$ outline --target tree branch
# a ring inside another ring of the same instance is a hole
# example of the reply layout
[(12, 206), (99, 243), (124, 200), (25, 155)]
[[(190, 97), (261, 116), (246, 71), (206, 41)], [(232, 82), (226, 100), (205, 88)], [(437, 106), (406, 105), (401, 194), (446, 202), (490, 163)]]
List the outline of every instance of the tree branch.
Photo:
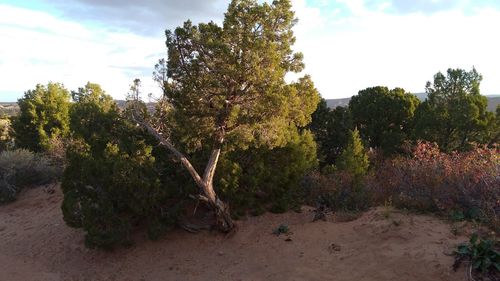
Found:
[(188, 171), (199, 187), (204, 190), (205, 188), (205, 184), (203, 180), (187, 158), (186, 156), (179, 151), (163, 136), (154, 128), (147, 122), (135, 116), (133, 116), (134, 121), (138, 123), (142, 127), (148, 131), (159, 143), (161, 145), (165, 147), (171, 151), (180, 161), (183, 165)]

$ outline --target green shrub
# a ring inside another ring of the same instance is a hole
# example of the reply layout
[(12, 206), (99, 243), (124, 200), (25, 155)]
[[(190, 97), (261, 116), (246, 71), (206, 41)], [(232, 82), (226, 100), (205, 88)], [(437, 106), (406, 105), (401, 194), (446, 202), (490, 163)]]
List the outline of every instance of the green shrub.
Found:
[(339, 157), (336, 162), (336, 166), (339, 170), (347, 172), (351, 174), (356, 177), (362, 176), (366, 174), (368, 170), (369, 164), (368, 156), (366, 153), (360, 137), (359, 132), (356, 128), (352, 131), (349, 131), (348, 143), (346, 147), (343, 151)]
[(495, 272), (496, 273), (500, 272), (500, 243), (496, 240), (480, 238), (477, 234), (473, 234), (468, 243), (463, 243), (458, 246), (454, 253), (456, 258), (453, 266), (455, 270), (459, 267), (462, 261), (465, 260), (469, 260), (473, 270), (477, 271), (481, 271), (481, 273)]
[(175, 222), (182, 189), (171, 179), (171, 175), (177, 173), (168, 163), (168, 153), (160, 147), (152, 147), (157, 143), (138, 128), (121, 116), (114, 102), (92, 83), (85, 87), (92, 87), (93, 91), (81, 90), (78, 102), (74, 104), (71, 113), (71, 124), (74, 140), (67, 148), (67, 164), (63, 177), (62, 186), (64, 197), (62, 208), (64, 219), (69, 226), (83, 229), (86, 233), (86, 246), (109, 249), (117, 245), (128, 245), (131, 241), (130, 232), (138, 227), (145, 227), (150, 238), (157, 238)]
[(50, 148), (51, 140), (56, 137), (65, 137), (69, 132), (69, 120), (70, 96), (68, 90), (61, 84), (49, 82), (47, 86), (38, 84), (35, 89), (26, 91), (22, 98), (17, 101), (20, 109), (19, 115), (13, 118), (12, 126), (17, 147), (31, 150), (37, 152), (43, 152)]
[(8, 118), (4, 118), (0, 117), (0, 151), (3, 151), (8, 149), (12, 147), (13, 146), (13, 142), (11, 134), (11, 126), (10, 121)]
[(300, 183), (305, 174), (317, 166), (316, 147), (312, 134), (307, 130), (300, 134), (298, 133), (283, 147), (270, 149), (263, 147), (241, 151), (237, 150), (224, 155), (221, 160), (217, 178), (216, 187), (220, 188), (221, 194), (237, 215), (249, 211), (253, 214), (261, 214), (265, 209), (279, 213), (300, 206), (303, 200), (300, 187)]
[(9, 202), (15, 200), (17, 194), (23, 187), (30, 186), (47, 184), (56, 180), (60, 177), (61, 171), (60, 167), (52, 163), (44, 156), (35, 154), (27, 150), (21, 149), (10, 151), (4, 151), (0, 153), (0, 203)]
[(364, 185), (364, 177), (368, 171), (369, 163), (368, 156), (365, 151), (357, 129), (353, 131), (349, 131), (347, 145), (337, 159), (336, 166), (330, 165), (322, 167), (322, 174), (318, 173), (309, 174), (305, 179), (303, 183), (303, 187), (306, 192), (309, 203), (315, 205), (337, 211), (358, 211), (363, 210), (370, 206), (369, 197)]
[[(78, 100), (71, 108), (70, 121), (74, 141), (67, 147), (67, 166), (64, 173), (62, 185), (64, 196), (62, 208), (65, 222), (70, 226), (84, 229), (86, 233), (86, 244), (90, 247), (111, 248), (116, 245), (130, 243), (130, 232), (140, 226), (147, 229), (148, 236), (153, 239), (157, 238), (177, 221), (188, 195), (196, 193), (196, 187), (190, 176), (179, 164), (172, 161), (172, 155), (148, 134), (127, 120), (128, 110), (120, 113), (113, 101), (105, 95), (95, 85), (91, 84), (74, 93)], [(243, 150), (230, 150), (221, 156), (214, 184), (222, 199), (228, 200), (236, 215), (249, 211), (253, 214), (258, 214), (266, 210), (283, 211), (299, 205), (301, 199), (299, 183), (304, 174), (316, 166), (316, 146), (312, 134), (308, 131), (291, 130), (286, 145), (271, 149), (263, 146), (258, 148)], [(184, 143), (175, 143), (180, 150), (189, 152), (189, 158), (195, 167), (202, 166), (206, 161), (208, 149), (204, 150), (202, 145), (194, 150), (187, 149)]]

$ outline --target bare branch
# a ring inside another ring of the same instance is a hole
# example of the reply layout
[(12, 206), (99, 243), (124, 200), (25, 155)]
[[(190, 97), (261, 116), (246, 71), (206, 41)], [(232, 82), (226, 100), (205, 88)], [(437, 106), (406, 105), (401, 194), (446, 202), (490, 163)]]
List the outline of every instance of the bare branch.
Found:
[(204, 182), (196, 170), (192, 165), (185, 155), (179, 151), (172, 145), (170, 141), (169, 141), (150, 124), (141, 118), (137, 117), (134, 112), (132, 115), (135, 122), (137, 123), (156, 139), (160, 144), (168, 149), (177, 157), (193, 178), (200, 189), (205, 189), (205, 184)]

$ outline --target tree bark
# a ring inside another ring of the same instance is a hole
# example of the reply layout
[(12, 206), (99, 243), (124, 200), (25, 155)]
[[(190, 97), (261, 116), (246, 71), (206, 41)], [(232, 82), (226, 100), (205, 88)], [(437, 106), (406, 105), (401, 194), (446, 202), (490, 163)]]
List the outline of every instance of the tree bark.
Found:
[(229, 232), (235, 228), (235, 225), (230, 214), (229, 207), (217, 197), (213, 185), (213, 180), (215, 173), (221, 150), (220, 147), (224, 139), (221, 137), (212, 152), (206, 167), (203, 178), (201, 178), (199, 174), (189, 161), (187, 157), (175, 148), (172, 144), (147, 122), (140, 120), (135, 120), (138, 124), (147, 130), (158, 141), (160, 145), (164, 146), (168, 149), (175, 155), (190, 174), (199, 188), (202, 194), (198, 198), (201, 200), (206, 202), (210, 208), (212, 208), (215, 214), (216, 226), (220, 231)]
[(221, 149), (218, 147), (213, 150), (210, 157), (206, 167), (203, 179), (204, 184), (203, 188), (205, 194), (209, 200), (209, 204), (215, 212), (216, 224), (219, 229), (224, 232), (229, 232), (234, 228), (234, 224), (230, 215), (229, 208), (225, 203), (218, 198), (215, 192), (213, 185), (213, 179), (220, 154)]

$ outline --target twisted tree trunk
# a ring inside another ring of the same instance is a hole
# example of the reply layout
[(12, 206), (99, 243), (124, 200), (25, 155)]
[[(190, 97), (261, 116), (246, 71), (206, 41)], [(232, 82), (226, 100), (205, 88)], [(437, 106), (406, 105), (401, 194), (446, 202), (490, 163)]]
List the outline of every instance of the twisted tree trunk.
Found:
[(228, 206), (217, 197), (213, 185), (213, 180), (215, 173), (221, 150), (220, 146), (222, 145), (223, 137), (220, 137), (216, 146), (213, 150), (206, 166), (203, 179), (189, 161), (187, 157), (175, 148), (172, 144), (147, 122), (135, 119), (135, 121), (150, 133), (160, 144), (170, 150), (175, 155), (190, 174), (199, 188), (201, 193), (198, 198), (206, 203), (215, 212), (216, 226), (220, 231), (229, 232), (234, 229), (235, 225), (231, 217)]

